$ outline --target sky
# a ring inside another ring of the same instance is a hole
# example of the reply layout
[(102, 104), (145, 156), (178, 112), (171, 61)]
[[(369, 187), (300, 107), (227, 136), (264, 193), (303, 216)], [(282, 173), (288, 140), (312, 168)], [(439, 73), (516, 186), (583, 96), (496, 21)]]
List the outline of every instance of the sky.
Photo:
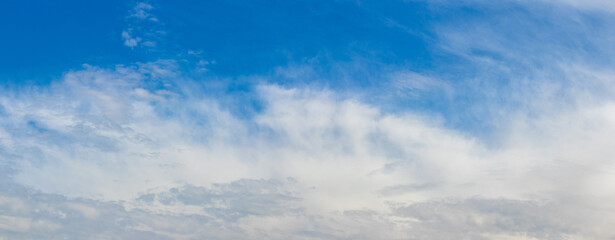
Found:
[(481, 239), (615, 239), (615, 110), (615, 3), (605, 0), (456, 0), (343, 0), (79, 1), (73, 0), (39, 1), (0, 1), (0, 239)]

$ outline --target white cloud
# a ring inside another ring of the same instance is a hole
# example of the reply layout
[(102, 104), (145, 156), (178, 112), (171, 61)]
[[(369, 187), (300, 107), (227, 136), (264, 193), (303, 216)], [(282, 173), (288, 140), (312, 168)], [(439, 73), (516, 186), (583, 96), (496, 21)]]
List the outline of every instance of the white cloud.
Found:
[(158, 19), (152, 16), (150, 12), (153, 8), (153, 6), (147, 3), (142, 2), (138, 2), (133, 8), (132, 12), (129, 16), (129, 17), (133, 17), (142, 20), (147, 20), (156, 22)]
[[(498, 124), (488, 138), (450, 128), (438, 117), (410, 112), (388, 112), (358, 96), (316, 87), (286, 87), (265, 83), (256, 88), (255, 99), (263, 108), (249, 118), (235, 115), (225, 103), (208, 94), (199, 83), (183, 78), (175, 61), (165, 60), (106, 69), (84, 65), (83, 69), (69, 72), (49, 86), (0, 90), (0, 239), (38, 239), (50, 236), (107, 239), (385, 239), (605, 239), (614, 238), (615, 167), (612, 158), (615, 124), (614, 73), (607, 68), (584, 63), (584, 52), (556, 39), (568, 35), (525, 20), (523, 11), (491, 17), (435, 26), (440, 48), (475, 63), (472, 77), (452, 80), (410, 71), (399, 71), (387, 76), (394, 88), (419, 99), (422, 95), (445, 94), (451, 101), (472, 99), (473, 105), (454, 105), (457, 111), (473, 114), (487, 108), (489, 113), (475, 116), (484, 122)], [(547, 16), (545, 21), (570, 26), (567, 31), (585, 36), (588, 44), (602, 46), (610, 31), (592, 35), (581, 22)], [(319, 76), (313, 68), (291, 65), (275, 69), (274, 76), (305, 81)], [(128, 17), (129, 24), (156, 22), (151, 5), (138, 2)], [(128, 48), (157, 44), (129, 26), (121, 35)], [(512, 16), (524, 27), (510, 32)], [(201, 61), (196, 65), (203, 68), (214, 62)], [(530, 67), (537, 63), (547, 63), (544, 68)], [(509, 82), (493, 84), (502, 77)]]
[(59, 224), (47, 221), (39, 220), (35, 220), (28, 218), (8, 216), (0, 215), (0, 229), (7, 232), (17, 232), (40, 231), (52, 232), (57, 229), (61, 226)]
[[(248, 118), (236, 116), (225, 103), (208, 94), (195, 82), (183, 78), (174, 61), (162, 61), (103, 69), (86, 65), (82, 70), (69, 72), (60, 80), (40, 89), (4, 90), (0, 98), (0, 166), (5, 182), (42, 191), (43, 196), (64, 196), (57, 200), (31, 198), (37, 194), (26, 191), (19, 193), (1, 192), (9, 196), (0, 198), (0, 226), (19, 230), (0, 237), (19, 238), (42, 236), (54, 231), (73, 236), (73, 230), (88, 227), (86, 234), (102, 238), (193, 239), (209, 238), (230, 239), (287, 239), (291, 237), (329, 239), (449, 239), (461, 236), (473, 239), (607, 239), (612, 237), (613, 214), (615, 167), (611, 160), (615, 127), (614, 72), (586, 62), (589, 55), (567, 40), (567, 36), (582, 36), (587, 46), (608, 46), (610, 31), (589, 31), (578, 11), (557, 8), (539, 24), (528, 18), (535, 9), (435, 25), (438, 48), (473, 63), (458, 76), (441, 76), (402, 70), (385, 76), (395, 91), (418, 100), (435, 95), (457, 103), (450, 106), (494, 126), (489, 136), (477, 136), (446, 127), (441, 117), (408, 112), (388, 112), (356, 95), (315, 87), (286, 87), (264, 83), (256, 89), (255, 98), (264, 108)], [(127, 19), (129, 27), (121, 33), (126, 47), (156, 45), (135, 24), (153, 23), (150, 5), (137, 4)], [(274, 76), (302, 82), (321, 77), (312, 67), (293, 64), (275, 69)], [(35, 228), (37, 219), (43, 219), (38, 223), (61, 222), (58, 226)], [(203, 60), (195, 65), (204, 70), (212, 63)], [(551, 28), (552, 24), (569, 26), (560, 32)], [(574, 17), (560, 19), (561, 11)], [(257, 76), (260, 82), (270, 76)]]
[(591, 0), (587, 1), (573, 0), (542, 0), (545, 2), (553, 4), (562, 4), (567, 5), (584, 10), (615, 13), (615, 4), (613, 1), (605, 0)]
[[(19, 184), (50, 193), (104, 203), (117, 200), (130, 210), (114, 210), (118, 216), (124, 216), (123, 211), (144, 211), (131, 218), (132, 225), (111, 227), (172, 238), (194, 239), (199, 236), (273, 238), (282, 239), (292, 235), (334, 239), (384, 236), (389, 239), (428, 236), (454, 236), (469, 228), (476, 229), (469, 236), (526, 236), (530, 237), (561, 236), (560, 228), (570, 235), (609, 237), (608, 227), (572, 228), (575, 224), (608, 224), (615, 220), (594, 211), (609, 211), (615, 196), (612, 185), (615, 167), (610, 160), (613, 144), (609, 140), (615, 131), (615, 101), (583, 98), (583, 91), (569, 95), (578, 106), (563, 108), (536, 101), (534, 106), (542, 114), (510, 113), (495, 146), (445, 127), (437, 119), (412, 113), (388, 113), (352, 97), (339, 97), (334, 91), (310, 88), (285, 88), (274, 85), (263, 85), (256, 91), (265, 108), (252, 119), (239, 119), (217, 101), (200, 91), (188, 80), (181, 80), (172, 60), (106, 69), (85, 66), (83, 70), (70, 72), (49, 87), (3, 94), (0, 103), (3, 107), (1, 152), (3, 161), (16, 165), (12, 180)], [(50, 217), (73, 219), (108, 219), (103, 206), (92, 203), (74, 202), (44, 210)], [(0, 202), (18, 221), (20, 230), (32, 225), (31, 212), (44, 202), (21, 206), (7, 198)], [(581, 76), (595, 84), (608, 84), (611, 74), (586, 68), (570, 68), (570, 78)], [(561, 211), (562, 215), (545, 212), (536, 217), (510, 215), (507, 211), (544, 211), (532, 204), (543, 201)], [(209, 233), (194, 230), (203, 221), (229, 227)], [(427, 211), (436, 205), (453, 211), (450, 215)], [(439, 232), (446, 221), (456, 227), (448, 232)], [(517, 222), (523, 224), (503, 229), (497, 223)], [(468, 200), (477, 196), (485, 200), (478, 205)], [(492, 204), (502, 213), (480, 208)], [(432, 203), (442, 199), (455, 199), (460, 202)], [(546, 223), (536, 229), (526, 226)], [(209, 220), (192, 219), (193, 214)], [(496, 199), (508, 199), (501, 206)]]
[(546, 4), (553, 8), (570, 7), (583, 11), (601, 12), (610, 14), (614, 13), (615, 9), (615, 2), (608, 0), (541, 0), (537, 1), (531, 0), (512, 0), (493, 2), (495, 1), (477, 0), (461, 0), (457, 1), (443, 0), (406, 0), (411, 2), (414, 1), (420, 1), (435, 4), (462, 5), (469, 5), (480, 4), (493, 6), (504, 5), (510, 3), (517, 3), (528, 6), (536, 6)]
[(139, 42), (141, 42), (142, 39), (139, 37), (132, 37), (128, 31), (126, 30), (124, 31), (122, 31), (122, 38), (124, 41), (124, 45), (132, 48), (137, 46)]
[(152, 48), (158, 46), (159, 37), (165, 34), (165, 31), (159, 29), (159, 20), (150, 12), (155, 8), (151, 5), (143, 2), (137, 2), (126, 18), (126, 28), (122, 31), (121, 36), (125, 46), (132, 48), (139, 46), (143, 47)]
[(427, 94), (434, 95), (440, 93), (446, 96), (450, 97), (454, 92), (450, 84), (432, 77), (427, 76), (413, 72), (409, 71), (399, 71), (391, 74), (391, 84), (397, 89), (400, 96), (411, 97), (416, 98)]

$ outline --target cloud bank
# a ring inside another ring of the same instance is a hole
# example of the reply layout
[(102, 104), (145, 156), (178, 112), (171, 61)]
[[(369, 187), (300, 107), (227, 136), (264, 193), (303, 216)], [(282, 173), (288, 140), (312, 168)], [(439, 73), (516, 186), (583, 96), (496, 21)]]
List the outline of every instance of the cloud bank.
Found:
[[(597, 212), (611, 208), (615, 193), (611, 187), (615, 167), (610, 160), (612, 145), (608, 140), (615, 130), (615, 104), (611, 101), (541, 115), (537, 117), (521, 115), (510, 121), (506, 136), (497, 147), (486, 145), (480, 140), (442, 126), (440, 120), (409, 112), (402, 114), (386, 113), (355, 98), (339, 98), (330, 89), (286, 88), (274, 85), (259, 85), (255, 90), (265, 108), (249, 120), (235, 116), (214, 98), (193, 91), (191, 80), (183, 80), (174, 61), (163, 61), (105, 69), (89, 66), (65, 74), (62, 80), (47, 87), (22, 89), (8, 92), (2, 96), (2, 155), (5, 178), (3, 226), (8, 236), (34, 236), (73, 230), (81, 224), (91, 224), (90, 230), (107, 237), (123, 236), (193, 239), (204, 236), (215, 238), (284, 238), (291, 236), (322, 238), (422, 238), (426, 236), (446, 238), (463, 233), (474, 238), (510, 237), (551, 238), (590, 236), (609, 237), (608, 228), (597, 227), (615, 220)], [(191, 226), (225, 226), (212, 232)], [(110, 221), (101, 228), (95, 223)], [(442, 227), (451, 231), (439, 233)], [(586, 218), (580, 224), (578, 216)]]

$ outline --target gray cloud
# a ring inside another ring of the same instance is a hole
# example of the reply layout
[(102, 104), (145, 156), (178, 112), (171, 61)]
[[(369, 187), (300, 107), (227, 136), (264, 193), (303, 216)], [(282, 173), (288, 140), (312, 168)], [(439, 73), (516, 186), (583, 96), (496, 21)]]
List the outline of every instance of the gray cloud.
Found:
[[(226, 184), (218, 184), (210, 188), (188, 186), (154, 194), (145, 194), (139, 197), (134, 208), (127, 207), (121, 202), (111, 202), (83, 199), (69, 199), (60, 195), (42, 193), (19, 185), (3, 182), (0, 200), (0, 237), (10, 239), (201, 239), (303, 239), (307, 238), (330, 239), (508, 239), (608, 239), (615, 236), (607, 227), (595, 232), (592, 228), (609, 225), (615, 221), (612, 217), (605, 216), (599, 219), (586, 217), (593, 214), (592, 207), (571, 202), (529, 201), (522, 200), (477, 198), (434, 200), (409, 204), (392, 204), (389, 212), (366, 210), (351, 210), (316, 215), (310, 214), (298, 207), (301, 198), (287, 196), (287, 191), (280, 188), (293, 189), (294, 181), (254, 180), (245, 179)], [(177, 208), (184, 204), (184, 210), (191, 211), (185, 206), (197, 206), (199, 211), (179, 213), (168, 209), (147, 207), (156, 203)]]
[(292, 185), (294, 180), (290, 179), (284, 182), (273, 180), (256, 180), (242, 179), (226, 184), (214, 184), (211, 189), (189, 185), (178, 188), (171, 188), (169, 191), (160, 193), (151, 193), (142, 195), (137, 199), (139, 203), (150, 204), (161, 204), (167, 206), (175, 206), (179, 204), (198, 207), (197, 210), (217, 218), (235, 222), (240, 218), (252, 215), (259, 216), (272, 216), (290, 213), (300, 211), (300, 209), (292, 205), (301, 199), (294, 195)]

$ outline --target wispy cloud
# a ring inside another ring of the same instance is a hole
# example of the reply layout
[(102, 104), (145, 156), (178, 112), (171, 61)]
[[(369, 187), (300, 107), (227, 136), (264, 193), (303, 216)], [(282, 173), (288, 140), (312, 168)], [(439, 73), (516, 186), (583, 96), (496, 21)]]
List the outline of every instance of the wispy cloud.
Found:
[(150, 12), (155, 8), (148, 3), (137, 2), (126, 18), (126, 23), (127, 27), (122, 31), (121, 36), (124, 41), (124, 45), (131, 48), (134, 48), (138, 46), (151, 48), (157, 46), (157, 41), (161, 35), (166, 33), (160, 29), (159, 20)]
[(138, 2), (134, 7), (129, 17), (136, 18), (142, 20), (147, 20), (156, 22), (159, 20), (153, 16), (150, 12), (153, 8), (153, 6), (147, 3), (143, 2)]
[(122, 32), (122, 38), (124, 41), (124, 45), (131, 48), (137, 46), (139, 42), (141, 42), (142, 39), (139, 37), (132, 37), (129, 32), (132, 32), (129, 30), (125, 30), (123, 31)]

